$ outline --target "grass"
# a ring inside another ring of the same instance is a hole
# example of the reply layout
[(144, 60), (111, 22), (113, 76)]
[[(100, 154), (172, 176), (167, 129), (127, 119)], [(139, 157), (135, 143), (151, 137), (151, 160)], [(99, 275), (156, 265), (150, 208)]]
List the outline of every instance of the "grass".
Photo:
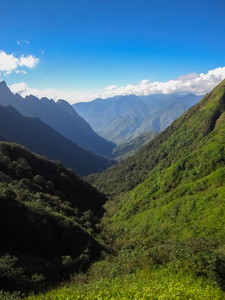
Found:
[(30, 296), (25, 300), (59, 300), (63, 299), (68, 300), (82, 299), (89, 300), (126, 299), (175, 299), (203, 299), (203, 294), (205, 300), (210, 299), (224, 299), (225, 295), (216, 284), (211, 282), (204, 277), (197, 277), (180, 272), (176, 273), (167, 268), (161, 268), (154, 271), (145, 270), (132, 274), (128, 274), (116, 277), (117, 278), (102, 278), (98, 280), (94, 280), (85, 284), (86, 276), (75, 277), (71, 283), (62, 287), (48, 292), (44, 294)]

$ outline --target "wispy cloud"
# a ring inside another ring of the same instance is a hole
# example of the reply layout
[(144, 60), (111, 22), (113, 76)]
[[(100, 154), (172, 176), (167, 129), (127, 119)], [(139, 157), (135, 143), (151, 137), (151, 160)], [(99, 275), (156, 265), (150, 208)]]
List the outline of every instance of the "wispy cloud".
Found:
[(29, 41), (25, 40), (21, 41), (17, 41), (17, 44), (20, 46), (27, 45), (27, 46), (31, 43)]
[(104, 89), (103, 93), (88, 93), (90, 94), (71, 92), (59, 91), (52, 89), (43, 90), (35, 89), (31, 89), (25, 82), (13, 84), (11, 87), (12, 92), (17, 93), (24, 97), (31, 94), (37, 96), (38, 98), (45, 97), (56, 100), (60, 99), (64, 99), (73, 104), (74, 103), (84, 101), (84, 102), (92, 100), (98, 97), (104, 98), (111, 97), (118, 95), (128, 95), (132, 94), (139, 95), (146, 95), (162, 93), (166, 94), (175, 93), (193, 93), (199, 95), (203, 95), (210, 91), (225, 78), (225, 67), (220, 67), (205, 73), (207, 74), (201, 73), (202, 74), (193, 73), (165, 82), (151, 82), (145, 79), (136, 85), (129, 85), (122, 87), (118, 87), (114, 85), (109, 86)]
[(0, 71), (2, 71), (4, 75), (7, 75), (11, 73), (11, 72), (15, 70), (15, 72), (18, 68), (23, 67), (30, 68), (30, 69), (35, 67), (38, 63), (39, 62), (39, 58), (34, 57), (36, 56), (30, 55), (26, 56), (26, 57), (23, 55), (18, 58), (19, 57), (16, 57), (14, 53), (10, 54), (7, 54), (5, 51), (1, 50), (0, 53)]

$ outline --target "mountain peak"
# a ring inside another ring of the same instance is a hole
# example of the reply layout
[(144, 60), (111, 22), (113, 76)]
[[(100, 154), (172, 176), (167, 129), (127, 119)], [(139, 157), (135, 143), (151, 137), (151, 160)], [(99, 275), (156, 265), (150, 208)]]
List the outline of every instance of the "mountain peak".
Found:
[(4, 86), (7, 87), (7, 85), (5, 81), (4, 80), (0, 82), (0, 87)]
[(7, 85), (5, 81), (1, 81), (0, 84), (0, 94), (1, 104), (5, 105), (9, 105), (11, 103), (8, 100), (8, 98), (11, 98), (15, 96), (12, 92)]
[(5, 81), (4, 80), (0, 82), (0, 89), (1, 93), (5, 91), (10, 91), (8, 92), (12, 93), (10, 89), (8, 87)]

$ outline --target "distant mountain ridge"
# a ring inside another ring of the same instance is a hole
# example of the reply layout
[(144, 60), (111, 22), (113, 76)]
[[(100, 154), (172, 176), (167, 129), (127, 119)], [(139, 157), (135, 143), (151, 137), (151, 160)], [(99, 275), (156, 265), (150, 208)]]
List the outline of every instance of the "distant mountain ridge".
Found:
[(93, 152), (98, 154), (105, 155), (110, 154), (115, 145), (96, 134), (89, 124), (80, 116), (77, 113), (71, 105), (67, 102), (63, 100), (56, 102), (47, 98), (38, 99), (37, 97), (31, 95), (24, 98), (17, 94), (14, 95), (7, 86), (3, 80), (0, 84), (0, 105), (6, 106), (11, 105), (23, 115), (27, 117), (37, 117), (57, 131), (69, 139), (76, 144)]
[(0, 140), (14, 142), (19, 144), (38, 154), (43, 155), (52, 160), (60, 160), (67, 167), (73, 169), (75, 173), (82, 176), (97, 172), (100, 172), (104, 170), (114, 163), (113, 161), (84, 149), (75, 144), (39, 119), (30, 117), (25, 117), (18, 112), (14, 107), (10, 106), (5, 107), (0, 105)]
[(119, 144), (130, 141), (130, 140), (147, 131), (156, 131), (160, 132), (170, 125), (173, 121), (179, 117), (190, 107), (197, 103), (202, 97), (191, 94), (184, 95), (178, 94), (171, 94), (167, 95), (163, 94), (155, 94), (157, 95), (141, 96), (130, 95), (128, 96), (117, 96), (113, 98), (102, 99), (98, 98), (90, 102), (84, 103), (80, 102), (73, 105), (75, 109), (93, 128), (97, 133), (107, 139)]
[(142, 134), (128, 142), (120, 145), (114, 149), (112, 154), (111, 157), (114, 158), (119, 161), (131, 156), (135, 154), (140, 148), (148, 143), (156, 137), (157, 133), (158, 132), (152, 131), (146, 131), (146, 132)]

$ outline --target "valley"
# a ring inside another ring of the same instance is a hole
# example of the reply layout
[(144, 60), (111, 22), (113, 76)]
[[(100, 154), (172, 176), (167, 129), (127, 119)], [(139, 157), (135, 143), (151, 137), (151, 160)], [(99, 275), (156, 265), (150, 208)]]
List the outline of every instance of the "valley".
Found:
[(225, 66), (224, 62), (225, 42), (224, 1), (179, 1), (117, 0), (47, 1), (12, 0), (1, 1), (0, 14), (0, 267), (0, 300), (225, 300)]
[[(16, 125), (12, 130), (16, 137), (22, 136), (20, 132), (32, 129), (31, 135), (37, 136), (31, 125), (44, 126), (39, 119), (24, 117), (12, 107), (1, 107), (0, 141), (1, 211), (1, 229), (2, 243), (0, 263), (0, 276), (3, 290), (0, 296), (15, 299), (153, 299), (212, 299), (224, 299), (225, 273), (225, 245), (224, 240), (225, 216), (224, 187), (225, 169), (225, 79), (219, 85), (195, 104), (186, 110), (166, 128), (158, 132), (148, 131), (134, 139), (114, 149), (118, 162), (102, 171), (91, 172), (82, 178), (77, 176), (74, 171), (66, 169), (59, 161), (50, 161), (45, 157), (33, 153), (13, 141), (3, 122), (5, 118), (9, 120), (12, 114), (19, 123), (9, 122)], [(50, 131), (48, 141), (51, 142), (50, 137), (56, 134)], [(23, 130), (19, 130), (19, 124), (23, 124)], [(58, 285), (63, 280), (68, 280), (62, 285)], [(47, 132), (46, 126), (41, 132)]]

